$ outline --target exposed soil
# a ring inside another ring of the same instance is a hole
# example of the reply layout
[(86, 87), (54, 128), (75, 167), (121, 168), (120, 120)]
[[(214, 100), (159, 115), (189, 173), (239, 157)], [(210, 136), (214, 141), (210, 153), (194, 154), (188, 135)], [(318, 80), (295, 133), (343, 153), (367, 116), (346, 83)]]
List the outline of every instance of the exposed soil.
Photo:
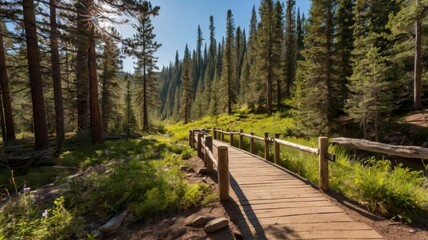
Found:
[[(231, 222), (229, 217), (222, 204), (217, 202), (205, 207), (200, 206), (184, 211), (174, 213), (154, 221), (146, 223), (136, 223), (127, 227), (123, 227), (117, 235), (111, 236), (104, 239), (115, 240), (129, 239), (138, 240), (142, 239), (153, 240), (166, 240), (170, 239), (191, 240), (201, 239), (226, 240), (241, 239), (241, 234), (237, 227)], [(222, 217), (229, 219), (229, 227), (210, 234), (205, 233), (202, 227), (193, 227), (185, 226), (184, 220), (193, 214), (210, 215), (217, 218)], [(204, 167), (203, 163), (198, 157), (194, 157), (186, 161), (190, 169), (183, 169), (186, 175), (186, 179), (190, 182), (194, 183), (201, 182), (211, 185), (215, 188), (215, 182), (208, 176), (197, 174), (198, 170)], [(173, 236), (178, 232), (182, 231), (185, 233), (177, 237)]]

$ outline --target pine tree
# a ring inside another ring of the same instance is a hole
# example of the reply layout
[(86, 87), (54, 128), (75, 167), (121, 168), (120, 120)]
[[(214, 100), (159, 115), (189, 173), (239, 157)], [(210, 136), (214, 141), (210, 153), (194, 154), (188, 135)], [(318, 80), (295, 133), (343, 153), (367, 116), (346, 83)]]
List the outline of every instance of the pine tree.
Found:
[(251, 75), (259, 85), (257, 88), (260, 93), (259, 106), (264, 105), (267, 112), (272, 114), (273, 108), (273, 98), (274, 84), (277, 80), (276, 77), (282, 75), (278, 72), (281, 67), (281, 61), (279, 61), (282, 51), (278, 52), (276, 46), (278, 39), (274, 36), (278, 31), (278, 27), (275, 28), (275, 20), (274, 5), (272, 0), (263, 0), (259, 8), (259, 13), (261, 18), (257, 32), (257, 43), (254, 49), (256, 56), (254, 62), (254, 66), (251, 70)]
[(285, 41), (285, 69), (284, 67), (286, 85), (285, 90), (285, 95), (287, 98), (291, 98), (290, 90), (295, 81), (296, 69), (296, 58), (297, 56), (296, 52), (297, 44), (296, 32), (295, 15), (295, 0), (287, 0), (286, 15)]
[(41, 72), (39, 50), (37, 38), (37, 33), (34, 0), (23, 0), (22, 4), (23, 8), (24, 21), (26, 37), (27, 54), (32, 101), (33, 107), (34, 128), (35, 136), (35, 150), (44, 150), (49, 148), (48, 136), (48, 132), (46, 123), (45, 110), (42, 75)]
[(191, 105), (193, 98), (193, 87), (191, 83), (190, 76), (191, 59), (187, 44), (186, 45), (183, 60), (183, 69), (181, 79), (182, 84), (181, 105), (181, 112), (183, 113), (184, 117), (184, 123), (186, 124), (189, 122), (190, 118)]
[[(423, 41), (423, 29), (422, 24), (428, 14), (428, 0), (412, 0), (410, 1), (400, 1), (400, 10), (394, 15), (390, 16), (389, 24), (395, 37), (399, 37), (402, 42), (396, 48), (400, 47), (404, 49), (398, 49), (401, 54), (396, 54), (399, 56), (408, 51), (409, 45), (414, 45), (414, 52), (413, 56), (414, 60), (413, 81), (413, 109), (418, 110), (422, 109), (422, 92), (423, 88), (422, 79), (422, 61), (423, 53), (422, 49)], [(410, 40), (413, 43), (409, 43)], [(397, 59), (402, 61), (402, 59)]]
[(6, 55), (4, 45), (4, 39), (3, 37), (6, 32), (6, 27), (1, 20), (0, 23), (0, 75), (1, 97), (1, 102), (2, 106), (0, 109), (2, 116), (4, 112), (4, 118), (3, 116), (4, 121), (0, 121), (4, 127), (2, 127), (2, 133), (3, 141), (6, 142), (11, 141), (15, 139), (15, 128), (13, 118), (9, 83), (9, 77), (7, 72)]
[(88, 57), (89, 39), (89, 35), (85, 23), (85, 19), (87, 19), (89, 14), (88, 9), (85, 4), (85, 0), (77, 0), (75, 4), (76, 12), (76, 22), (77, 30), (76, 34), (78, 34), (80, 38), (74, 38), (77, 51), (75, 59), (76, 78), (77, 96), (77, 104), (78, 126), (78, 131), (80, 134), (87, 135), (89, 128), (89, 118), (90, 114), (89, 105), (89, 88)]
[[(102, 95), (101, 104), (102, 114), (102, 118), (103, 130), (108, 132), (113, 129), (111, 123), (114, 123), (115, 118), (118, 114), (118, 109), (117, 99), (119, 98), (120, 88), (118, 78), (118, 74), (121, 61), (120, 58), (120, 51), (112, 38), (107, 38), (105, 41), (104, 50), (103, 50), (101, 83)], [(113, 31), (112, 35), (117, 35), (116, 31)]]
[(227, 109), (227, 113), (230, 114), (232, 113), (232, 104), (236, 103), (237, 91), (236, 68), (235, 45), (235, 40), (234, 31), (235, 31), (232, 11), (228, 10), (227, 14), (226, 27), (226, 39), (223, 56), (222, 67), (220, 82), (220, 92), (225, 94), (221, 96), (221, 109)]
[[(352, 59), (353, 73), (349, 80), (349, 88), (351, 95), (346, 108), (347, 113), (351, 116), (359, 123), (363, 130), (365, 138), (373, 138), (378, 140), (380, 136), (380, 125), (391, 112), (391, 101), (392, 97), (391, 92), (393, 75), (391, 58), (389, 55), (389, 50), (394, 42), (389, 37), (390, 31), (387, 26), (388, 20), (388, 15), (396, 10), (396, 6), (394, 1), (374, 1), (369, 4), (362, 0), (357, 0), (354, 11), (355, 15), (354, 34), (355, 39), (354, 43), (355, 47), (352, 53)], [(365, 24), (368, 22), (372, 23), (369, 25)]]
[(247, 46), (247, 50), (244, 55), (243, 65), (242, 70), (240, 81), (240, 100), (241, 104), (247, 104), (251, 109), (256, 102), (257, 96), (257, 86), (255, 73), (256, 69), (254, 64), (254, 60), (256, 56), (257, 30), (257, 16), (255, 6), (253, 6), (251, 15), (249, 31), (249, 37)]
[(125, 98), (126, 110), (126, 117), (125, 124), (126, 122), (125, 130), (129, 137), (130, 136), (133, 129), (135, 129), (136, 125), (136, 121), (135, 114), (133, 110), (132, 85), (131, 78), (128, 77), (128, 73), (127, 75), (126, 73), (124, 81), (126, 82), (126, 94)]
[(334, 42), (333, 33), (334, 29), (333, 22), (333, 12), (335, 8), (335, 2), (332, 0), (325, 0), (321, 1), (313, 1), (310, 10), (310, 17), (308, 27), (307, 25), (308, 32), (305, 37), (305, 49), (303, 53), (304, 60), (299, 63), (295, 100), (296, 114), (302, 132), (309, 134), (327, 134), (330, 132), (332, 123), (333, 94), (333, 89), (335, 82), (333, 70), (334, 63), (333, 54), (333, 46)]
[[(303, 19), (301, 15), (300, 14), (300, 9), (299, 7), (297, 11), (296, 22), (296, 34), (297, 40), (296, 38), (297, 44), (297, 59), (298, 61), (303, 60), (302, 52), (304, 48), (304, 36), (303, 23)], [(297, 69), (297, 66), (296, 67)]]
[(348, 82), (348, 78), (352, 75), (351, 56), (352, 51), (354, 47), (353, 44), (354, 40), (352, 28), (355, 22), (353, 12), (354, 4), (354, 0), (339, 0), (338, 5), (336, 23), (337, 26), (335, 40), (336, 38), (335, 44), (337, 60), (337, 67), (338, 87), (336, 88), (337, 92), (335, 93), (337, 110), (343, 113), (345, 102), (348, 98), (349, 93), (347, 87)]
[(273, 77), (275, 80), (276, 86), (276, 94), (277, 110), (281, 109), (282, 102), (284, 71), (285, 58), (283, 54), (285, 50), (284, 41), (284, 17), (283, 8), (282, 4), (278, 1), (276, 1), (273, 12), (273, 38), (272, 45), (273, 43), (272, 59)]
[(149, 105), (153, 104), (153, 95), (157, 96), (157, 91), (153, 86), (155, 82), (153, 71), (158, 68), (156, 67), (157, 57), (153, 56), (161, 45), (154, 40), (156, 36), (153, 32), (154, 28), (151, 22), (151, 18), (158, 15), (160, 8), (159, 6), (152, 7), (150, 2), (145, 1), (142, 6), (141, 11), (138, 15), (138, 25), (133, 25), (137, 32), (132, 39), (127, 39), (125, 42), (127, 53), (134, 56), (138, 59), (136, 71), (141, 75), (138, 80), (140, 83), (141, 89), (137, 97), (142, 105), (142, 130), (145, 132), (149, 131), (150, 127), (149, 122)]
[(52, 78), (54, 86), (55, 113), (56, 139), (57, 144), (56, 147), (56, 153), (62, 153), (64, 143), (65, 139), (63, 102), (61, 77), (60, 60), (58, 45), (58, 41), (59, 35), (56, 17), (56, 8), (57, 8), (55, 0), (50, 0), (50, 14), (51, 36), (50, 42), (51, 48), (51, 54), (52, 74)]

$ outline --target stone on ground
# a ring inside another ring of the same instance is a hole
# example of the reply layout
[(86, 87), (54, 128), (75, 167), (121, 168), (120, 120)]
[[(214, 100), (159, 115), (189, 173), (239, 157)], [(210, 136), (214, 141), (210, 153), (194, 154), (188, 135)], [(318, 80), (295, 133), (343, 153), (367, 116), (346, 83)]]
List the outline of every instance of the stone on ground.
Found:
[(223, 217), (221, 218), (214, 219), (210, 221), (205, 225), (204, 230), (207, 233), (211, 233), (219, 230), (224, 228), (228, 226), (229, 222), (229, 220)]

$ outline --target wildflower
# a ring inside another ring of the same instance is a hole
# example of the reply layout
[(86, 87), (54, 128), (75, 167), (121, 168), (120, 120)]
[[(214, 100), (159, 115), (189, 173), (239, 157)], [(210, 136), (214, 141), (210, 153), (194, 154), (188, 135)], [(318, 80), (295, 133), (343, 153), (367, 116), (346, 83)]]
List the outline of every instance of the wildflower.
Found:
[(42, 217), (47, 218), (48, 214), (48, 210), (46, 208), (42, 214)]

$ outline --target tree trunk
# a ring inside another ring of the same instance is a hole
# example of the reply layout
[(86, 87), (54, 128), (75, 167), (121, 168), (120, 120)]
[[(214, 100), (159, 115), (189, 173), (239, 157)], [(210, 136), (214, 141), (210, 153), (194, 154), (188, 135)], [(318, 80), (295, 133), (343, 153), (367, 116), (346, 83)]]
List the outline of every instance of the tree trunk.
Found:
[(88, 133), (89, 125), (89, 117), (90, 113), (89, 108), (89, 85), (88, 60), (88, 50), (89, 46), (88, 40), (87, 19), (87, 15), (89, 14), (86, 2), (86, 0), (80, 0), (76, 3), (77, 15), (77, 23), (76, 23), (79, 35), (76, 43), (77, 47), (76, 60), (76, 77), (77, 99), (77, 108), (78, 128), (78, 132), (85, 135)]
[(414, 70), (414, 104), (413, 108), (416, 110), (421, 110), (422, 108), (421, 98), (422, 88), (422, 83), (421, 79), (422, 73), (422, 32), (421, 21), (418, 20), (416, 23), (415, 30), (415, 49)]
[(143, 103), (143, 131), (146, 132), (149, 130), (148, 114), (147, 103), (148, 99), (147, 94), (147, 85), (148, 77), (146, 73), (146, 65), (144, 62), (143, 73), (143, 96), (144, 100)]
[[(98, 94), (97, 70), (96, 55), (95, 29), (94, 23), (89, 21), (87, 23), (89, 24), (91, 37), (89, 44), (88, 57), (89, 83), (90, 97), (90, 108), (92, 140), (93, 143), (101, 143), (103, 139), (101, 122), (99, 105)], [(93, 0), (89, 0), (89, 6), (94, 6)]]
[(5, 142), (6, 136), (6, 131), (4, 119), (4, 113), (2, 101), (1, 96), (0, 94), (0, 124), (1, 132), (3, 140), (4, 145), (6, 145), (6, 140)]
[(55, 112), (56, 136), (56, 143), (57, 141), (56, 152), (61, 154), (63, 150), (64, 140), (64, 121), (63, 100), (62, 93), (61, 80), (60, 61), (58, 47), (58, 31), (56, 19), (56, 8), (57, 0), (50, 0), (50, 12), (51, 34), (51, 52), (52, 72), (52, 76), (54, 87)]
[(30, 82), (33, 112), (35, 135), (35, 150), (43, 150), (48, 149), (49, 145), (48, 138), (48, 134), (46, 122), (43, 89), (43, 84), (40, 66), (39, 48), (38, 47), (36, 27), (34, 4), (33, 0), (23, 0), (23, 10), (25, 31), (26, 35), (27, 54)]
[(4, 113), (4, 118), (6, 133), (3, 137), (4, 142), (16, 139), (15, 138), (15, 133), (13, 117), (12, 110), (10, 93), (9, 86), (9, 80), (7, 72), (6, 57), (3, 40), (3, 30), (0, 25), (0, 84), (2, 93), (2, 97)]

